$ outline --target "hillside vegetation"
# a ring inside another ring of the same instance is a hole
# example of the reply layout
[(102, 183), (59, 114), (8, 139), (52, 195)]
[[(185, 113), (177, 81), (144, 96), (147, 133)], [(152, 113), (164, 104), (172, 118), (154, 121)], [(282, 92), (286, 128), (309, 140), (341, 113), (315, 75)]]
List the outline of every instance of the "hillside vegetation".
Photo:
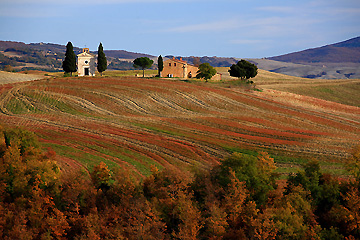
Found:
[(122, 172), (117, 169), (110, 170), (104, 162), (95, 165), (89, 173), (79, 170), (67, 174), (58, 165), (55, 152), (50, 149), (44, 153), (33, 132), (1, 127), (0, 138), (0, 233), (0, 239), (158, 239), (286, 239), (359, 239), (360, 235), (359, 221), (360, 147), (355, 148), (346, 164), (349, 171), (349, 179), (341, 179), (322, 172), (318, 161), (310, 161), (303, 165), (303, 169), (288, 177), (283, 188), (277, 184), (274, 161), (266, 152), (259, 152), (256, 156), (234, 153), (209, 170), (197, 169), (196, 174), (191, 176), (174, 168), (169, 168), (159, 171), (156, 167), (152, 167), (152, 174), (141, 181), (136, 181), (126, 172)]
[(0, 121), (9, 125), (20, 126), (35, 131), (44, 145), (56, 151), (63, 168), (69, 170), (76, 168), (90, 169), (101, 161), (105, 162), (111, 169), (118, 168), (131, 172), (138, 177), (149, 175), (151, 166), (155, 166), (160, 169), (171, 166), (187, 171), (194, 166), (208, 168), (234, 151), (252, 154), (259, 149), (264, 149), (274, 154), (276, 162), (280, 167), (279, 172), (290, 172), (301, 163), (301, 156), (324, 156), (328, 162), (322, 162), (324, 167), (331, 165), (331, 171), (340, 171), (342, 167), (338, 160), (348, 155), (348, 150), (358, 143), (360, 130), (360, 108), (306, 98), (298, 98), (294, 101), (281, 101), (282, 97), (274, 98), (267, 92), (252, 92), (240, 87), (217, 84), (189, 83), (178, 80), (146, 79), (130, 77), (54, 78), (2, 86), (0, 90)]

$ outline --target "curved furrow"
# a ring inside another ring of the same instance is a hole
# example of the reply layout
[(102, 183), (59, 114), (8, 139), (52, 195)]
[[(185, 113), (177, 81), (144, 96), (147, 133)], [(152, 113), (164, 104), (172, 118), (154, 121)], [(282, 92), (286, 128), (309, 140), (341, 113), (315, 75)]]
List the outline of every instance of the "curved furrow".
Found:
[(208, 104), (201, 100), (196, 96), (195, 95), (191, 95), (188, 93), (183, 92), (175, 91), (176, 94), (182, 97), (188, 101), (191, 102), (197, 106), (201, 107), (201, 108), (209, 110), (212, 110), (217, 109), (212, 106), (208, 105)]
[(120, 143), (130, 145), (134, 145), (142, 148), (143, 150), (155, 153), (156, 154), (174, 162), (181, 161), (187, 164), (193, 164), (194, 160), (178, 153), (163, 146), (151, 144), (148, 140), (152, 140), (150, 138), (144, 139), (135, 138), (135, 136), (128, 135), (127, 137), (123, 135), (113, 134), (109, 132), (103, 130), (99, 130), (91, 129), (85, 127), (70, 125), (63, 122), (62, 123), (31, 117), (33, 116), (15, 116), (21, 120), (32, 121), (40, 123), (44, 126), (46, 125), (56, 127), (60, 129), (75, 131), (98, 136), (109, 139), (114, 139)]
[[(149, 110), (146, 109), (137, 102), (128, 97), (123, 95), (119, 96), (115, 94), (113, 94), (107, 93), (101, 90), (92, 90), (87, 92), (91, 93), (106, 97), (112, 100), (116, 104), (120, 107), (124, 107), (136, 113), (145, 114), (150, 114)], [(115, 111), (112, 113), (115, 114)]]
[(184, 115), (182, 114), (192, 115), (195, 113), (184, 108), (177, 103), (169, 99), (167, 99), (158, 95), (159, 94), (151, 93), (150, 92), (149, 97), (153, 102), (158, 104), (166, 109), (170, 109), (172, 111), (172, 115), (177, 115), (179, 114)]

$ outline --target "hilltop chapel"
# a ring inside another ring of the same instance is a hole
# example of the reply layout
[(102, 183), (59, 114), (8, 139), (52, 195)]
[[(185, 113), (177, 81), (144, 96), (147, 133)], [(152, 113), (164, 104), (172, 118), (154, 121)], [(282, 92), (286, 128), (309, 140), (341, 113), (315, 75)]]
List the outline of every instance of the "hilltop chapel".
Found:
[(77, 62), (78, 72), (78, 76), (95, 76), (95, 70), (96, 72), (95, 65), (95, 56), (89, 52), (89, 48), (84, 48), (82, 53), (78, 54), (77, 57), (78, 57)]

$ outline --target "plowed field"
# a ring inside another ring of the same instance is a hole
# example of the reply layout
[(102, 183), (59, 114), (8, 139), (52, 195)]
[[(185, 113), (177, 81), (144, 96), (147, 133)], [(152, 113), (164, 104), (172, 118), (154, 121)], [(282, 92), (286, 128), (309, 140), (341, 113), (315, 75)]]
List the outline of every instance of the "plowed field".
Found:
[(131, 171), (139, 177), (149, 174), (152, 164), (159, 168), (173, 166), (183, 169), (189, 169), (193, 167), (208, 167), (216, 163), (234, 149), (263, 149), (283, 154), (294, 155), (310, 154), (317, 156), (324, 156), (328, 159), (340, 159), (347, 156), (349, 149), (359, 143), (360, 129), (360, 108), (297, 95), (285, 94), (274, 91), (259, 92), (247, 91), (241, 88), (227, 88), (213, 85), (188, 83), (177, 80), (145, 79), (129, 77), (109, 78), (55, 78), (0, 86), (0, 121), (8, 125), (21, 126), (37, 133), (42, 143), (56, 151), (64, 170), (81, 167), (88, 169), (102, 161), (112, 167), (120, 166), (122, 170)]

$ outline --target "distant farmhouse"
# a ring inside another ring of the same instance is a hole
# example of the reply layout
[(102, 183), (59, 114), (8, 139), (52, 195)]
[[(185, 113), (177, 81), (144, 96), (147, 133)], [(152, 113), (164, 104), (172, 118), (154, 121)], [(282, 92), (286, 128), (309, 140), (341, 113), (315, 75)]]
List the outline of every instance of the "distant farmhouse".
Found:
[(78, 54), (77, 57), (78, 57), (77, 62), (78, 72), (78, 76), (95, 76), (95, 70), (96, 72), (95, 65), (95, 56), (89, 52), (89, 48), (84, 48), (82, 53)]
[[(174, 56), (173, 58), (168, 60), (164, 61), (164, 67), (162, 73), (162, 77), (168, 77), (187, 78), (191, 78), (196, 77), (197, 72), (199, 68), (191, 64), (189, 64), (181, 58), (177, 60)], [(212, 80), (221, 80), (221, 74), (217, 74), (213, 76)]]

